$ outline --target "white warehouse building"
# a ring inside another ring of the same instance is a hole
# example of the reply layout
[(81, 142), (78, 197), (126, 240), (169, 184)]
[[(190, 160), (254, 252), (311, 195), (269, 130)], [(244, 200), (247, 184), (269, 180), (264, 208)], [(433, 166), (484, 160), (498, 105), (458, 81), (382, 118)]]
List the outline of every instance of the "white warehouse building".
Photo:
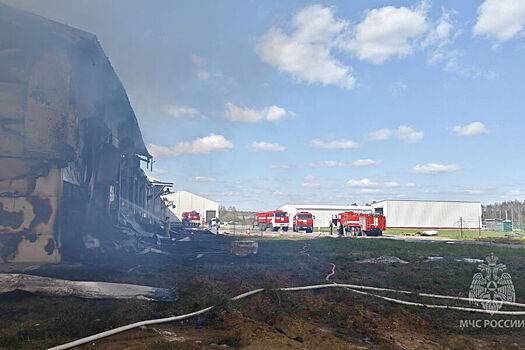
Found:
[(291, 204), (287, 204), (278, 208), (279, 210), (286, 211), (290, 216), (290, 223), (292, 220), (294, 215), (298, 212), (304, 211), (311, 213), (314, 217), (314, 227), (329, 227), (329, 225), (333, 215), (337, 215), (343, 212), (351, 211), (358, 212), (373, 212), (373, 207), (369, 206), (338, 205), (305, 205)]
[(374, 212), (381, 213), (386, 217), (386, 224), (387, 228), (456, 229), (462, 227), (468, 229), (480, 228), (482, 212), (481, 202), (447, 201), (409, 200), (384, 200), (373, 204)]
[(167, 201), (168, 206), (171, 211), (180, 222), (183, 212), (196, 211), (200, 214), (201, 220), (205, 220), (207, 222), (213, 218), (218, 218), (219, 214), (219, 205), (218, 203), (198, 195), (185, 191), (178, 191), (166, 195), (162, 198)]
[(357, 212), (376, 213), (383, 214), (386, 218), (386, 228), (444, 229), (458, 229), (462, 227), (466, 229), (475, 229), (479, 228), (481, 224), (482, 209), (481, 202), (454, 201), (413, 200), (386, 200), (367, 206), (339, 205), (307, 205), (287, 204), (278, 208), (290, 214), (291, 220), (297, 212), (303, 211), (308, 212), (315, 216), (314, 223), (314, 227), (328, 227), (333, 215), (337, 215), (343, 212), (352, 211)]

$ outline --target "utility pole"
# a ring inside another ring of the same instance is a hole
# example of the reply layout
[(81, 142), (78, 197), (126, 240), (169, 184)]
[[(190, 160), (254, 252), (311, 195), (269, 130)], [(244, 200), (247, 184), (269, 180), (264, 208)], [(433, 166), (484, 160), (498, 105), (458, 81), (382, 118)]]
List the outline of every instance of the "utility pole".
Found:
[(461, 216), (460, 219), (460, 237), (463, 238), (463, 220)]
[(482, 225), (481, 218), (482, 217), (478, 216), (478, 237), (480, 240), (481, 236), (481, 227)]

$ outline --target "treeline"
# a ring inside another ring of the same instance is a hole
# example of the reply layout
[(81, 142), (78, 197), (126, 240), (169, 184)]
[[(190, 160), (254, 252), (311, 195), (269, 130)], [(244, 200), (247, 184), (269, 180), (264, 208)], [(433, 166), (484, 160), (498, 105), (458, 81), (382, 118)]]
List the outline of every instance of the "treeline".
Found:
[(221, 221), (225, 223), (229, 222), (241, 225), (252, 225), (255, 217), (255, 212), (245, 211), (239, 211), (233, 206), (228, 207), (224, 206), (219, 206), (219, 217)]
[(505, 202), (486, 205), (483, 206), (483, 219), (507, 219), (513, 221), (513, 229), (525, 229), (525, 201), (521, 202), (521, 201), (516, 200), (514, 201), (505, 201)]

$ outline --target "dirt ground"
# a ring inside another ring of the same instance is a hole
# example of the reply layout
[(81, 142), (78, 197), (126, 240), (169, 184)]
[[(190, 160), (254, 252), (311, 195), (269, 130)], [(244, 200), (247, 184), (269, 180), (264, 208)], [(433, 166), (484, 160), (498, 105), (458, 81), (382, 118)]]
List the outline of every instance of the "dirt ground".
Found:
[[(525, 343), (523, 328), (460, 328), (460, 320), (499, 319), (495, 316), (462, 312), (426, 309), (400, 305), (336, 288), (297, 292), (281, 292), (272, 288), (326, 283), (325, 278), (331, 269), (331, 262), (337, 266), (331, 281), (467, 297), (473, 274), (478, 271), (477, 264), (455, 260), (462, 257), (481, 259), (494, 251), (513, 278), (517, 302), (525, 300), (525, 252), (521, 249), (436, 243), (428, 244), (380, 239), (326, 238), (315, 240), (259, 240), (259, 254), (242, 258), (230, 254), (231, 236), (190, 235), (190, 241), (177, 241), (160, 247), (167, 255), (153, 253), (137, 256), (94, 257), (91, 262), (25, 268), (27, 274), (78, 280), (93, 280), (142, 284), (173, 289), (177, 298), (172, 304), (141, 301), (89, 300), (73, 298), (54, 298), (15, 292), (0, 296), (0, 349), (41, 349), (67, 342), (128, 323), (190, 312), (212, 305), (218, 305), (211, 312), (188, 320), (133, 330), (81, 347), (87, 349), (222, 349), (227, 348), (266, 349), (521, 349)], [(385, 255), (394, 256), (409, 262), (405, 264), (362, 264), (357, 261)], [(235, 302), (230, 301), (229, 297), (257, 288), (266, 288), (266, 292)], [(443, 301), (388, 295), (407, 300), (439, 303)], [(427, 261), (428, 256), (443, 256), (443, 260)], [(451, 303), (469, 307), (468, 303)]]

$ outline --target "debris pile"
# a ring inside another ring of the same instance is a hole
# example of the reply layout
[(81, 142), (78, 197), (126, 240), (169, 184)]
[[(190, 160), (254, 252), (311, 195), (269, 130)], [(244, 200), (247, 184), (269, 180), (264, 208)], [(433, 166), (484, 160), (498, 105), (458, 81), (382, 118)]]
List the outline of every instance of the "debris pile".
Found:
[(10, 292), (17, 290), (33, 293), (51, 296), (71, 296), (90, 299), (133, 299), (157, 301), (174, 301), (173, 293), (168, 289), (140, 285), (87, 281), (75, 281), (36, 276), (21, 274), (0, 274), (0, 294)]
[(381, 257), (372, 258), (361, 260), (356, 261), (356, 263), (363, 264), (408, 264), (409, 262), (394, 256), (379, 256)]
[(258, 242), (254, 241), (233, 241), (232, 243), (231, 250), (232, 254), (233, 254), (240, 257), (244, 257), (257, 254), (258, 250)]

